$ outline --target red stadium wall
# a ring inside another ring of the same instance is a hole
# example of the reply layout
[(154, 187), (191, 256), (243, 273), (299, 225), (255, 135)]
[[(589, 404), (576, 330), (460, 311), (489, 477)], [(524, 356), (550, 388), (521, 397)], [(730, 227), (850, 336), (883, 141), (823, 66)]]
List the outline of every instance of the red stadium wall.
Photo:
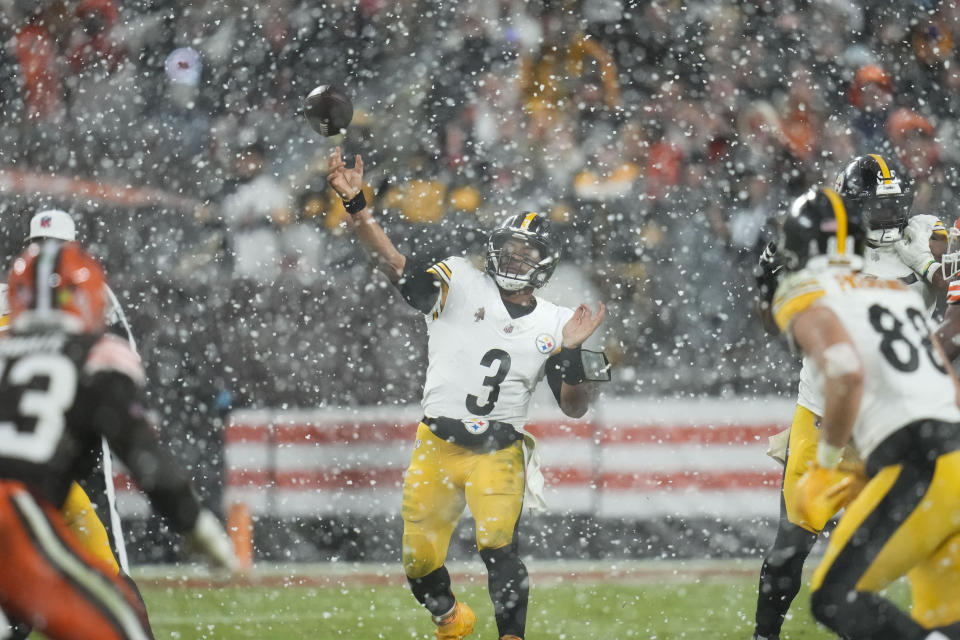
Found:
[[(532, 414), (528, 430), (538, 437), (547, 488), (546, 495), (551, 511), (592, 514), (599, 517), (650, 518), (671, 514), (728, 518), (776, 515), (781, 466), (765, 455), (768, 437), (789, 426), (794, 404), (780, 399), (712, 400), (624, 400), (607, 403), (588, 420), (572, 421), (550, 411)], [(224, 434), (226, 466), (225, 509), (237, 501), (247, 504), (253, 514), (285, 518), (312, 517), (337, 514), (380, 515), (399, 512), (402, 475), (409, 459), (420, 409), (412, 406), (355, 410), (245, 410), (234, 412)]]

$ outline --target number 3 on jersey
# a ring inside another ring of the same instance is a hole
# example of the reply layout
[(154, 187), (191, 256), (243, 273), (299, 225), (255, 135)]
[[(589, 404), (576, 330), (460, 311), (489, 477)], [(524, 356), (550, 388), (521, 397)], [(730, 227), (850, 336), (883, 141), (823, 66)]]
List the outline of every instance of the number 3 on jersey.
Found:
[(481, 366), (490, 368), (495, 362), (497, 367), (494, 374), (483, 379), (483, 387), (490, 387), (485, 404), (479, 406), (479, 399), (476, 395), (470, 394), (466, 396), (466, 408), (473, 415), (481, 416), (488, 415), (493, 409), (500, 393), (500, 385), (508, 374), (511, 364), (511, 358), (508, 353), (500, 349), (492, 349), (485, 353), (480, 362)]
[[(67, 357), (56, 353), (32, 354), (15, 360), (7, 372), (7, 362), (0, 359), (0, 380), (5, 379), (0, 389), (7, 393), (16, 393), (11, 387), (19, 391), (19, 400), (12, 420), (0, 420), (0, 439), (3, 443), (3, 454), (12, 457), (35, 463), (44, 463), (52, 457), (61, 438), (66, 422), (66, 412), (73, 403), (77, 386), (77, 369)], [(45, 388), (27, 388), (32, 382), (46, 380)]]

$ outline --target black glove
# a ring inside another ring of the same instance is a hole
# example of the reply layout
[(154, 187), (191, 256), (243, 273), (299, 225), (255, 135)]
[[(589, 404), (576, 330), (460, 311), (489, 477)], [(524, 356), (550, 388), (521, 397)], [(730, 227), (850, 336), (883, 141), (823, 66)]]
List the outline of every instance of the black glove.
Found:
[(776, 332), (776, 326), (772, 316), (772, 301), (779, 282), (779, 277), (784, 266), (778, 260), (776, 244), (769, 242), (764, 249), (754, 270), (758, 310), (765, 327), (772, 332)]
[(761, 303), (769, 306), (771, 302), (779, 281), (779, 276), (783, 266), (778, 260), (776, 244), (769, 242), (764, 249), (754, 270), (755, 281), (757, 293)]

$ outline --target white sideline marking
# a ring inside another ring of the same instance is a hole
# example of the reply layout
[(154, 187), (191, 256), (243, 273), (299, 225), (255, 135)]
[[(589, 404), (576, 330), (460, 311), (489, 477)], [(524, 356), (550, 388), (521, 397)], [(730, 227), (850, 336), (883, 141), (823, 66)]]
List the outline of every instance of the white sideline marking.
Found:
[[(252, 623), (283, 622), (281, 614), (267, 614), (255, 615), (245, 612), (239, 621), (236, 615), (211, 615), (205, 611), (192, 615), (180, 615), (150, 614), (150, 624), (177, 625), (189, 625), (202, 624), (203, 627), (219, 625), (229, 628), (235, 627), (242, 628)], [(334, 614), (324, 612), (312, 613), (306, 613), (298, 612), (295, 618), (285, 618), (291, 622), (321, 622), (333, 618)]]
[[(222, 574), (211, 572), (202, 565), (147, 565), (134, 567), (134, 579), (146, 586), (180, 587), (177, 582), (190, 583), (210, 579), (211, 587), (226, 588), (233, 587), (248, 588), (252, 587), (277, 588), (271, 582), (282, 580), (285, 586), (297, 586), (297, 578), (305, 579), (304, 588), (370, 588), (378, 579), (385, 586), (405, 584), (400, 564), (331, 562), (327, 563), (257, 564), (243, 579), (247, 582), (234, 583)], [(605, 584), (610, 582), (640, 584), (661, 584), (665, 582), (722, 581), (759, 575), (761, 558), (668, 560), (657, 559), (596, 561), (590, 560), (525, 560), (532, 579), (542, 585), (558, 584), (576, 577), (580, 584)], [(456, 580), (481, 583), (486, 582), (486, 569), (480, 561), (447, 563), (447, 567)], [(318, 578), (328, 584), (311, 583)]]

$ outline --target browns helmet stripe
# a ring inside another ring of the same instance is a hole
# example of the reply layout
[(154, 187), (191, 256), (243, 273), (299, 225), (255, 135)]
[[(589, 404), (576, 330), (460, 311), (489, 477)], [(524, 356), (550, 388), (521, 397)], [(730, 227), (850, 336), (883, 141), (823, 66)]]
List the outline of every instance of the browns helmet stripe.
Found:
[(53, 311), (56, 289), (59, 284), (59, 276), (57, 276), (57, 269), (63, 244), (52, 239), (41, 243), (39, 255), (37, 257), (34, 278), (36, 294), (33, 308), (40, 311)]
[(960, 303), (960, 280), (951, 281), (948, 287), (947, 300), (948, 304), (954, 305)]
[(9, 276), (8, 299), (11, 310), (11, 319), (14, 323), (20, 314), (32, 310), (42, 315), (62, 311), (75, 316), (81, 320), (85, 330), (94, 332), (103, 330), (106, 299), (104, 294), (105, 284), (103, 272), (98, 262), (75, 243), (66, 243), (54, 240), (33, 243), (15, 260)]

